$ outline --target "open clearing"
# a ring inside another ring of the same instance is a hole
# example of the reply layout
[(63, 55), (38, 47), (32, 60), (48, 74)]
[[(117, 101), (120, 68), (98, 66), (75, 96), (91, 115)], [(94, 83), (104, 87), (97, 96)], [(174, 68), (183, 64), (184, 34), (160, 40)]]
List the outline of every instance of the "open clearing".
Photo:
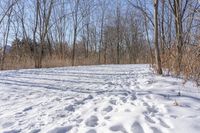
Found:
[[(97, 66), (86, 66), (43, 69), (14, 70), (10, 71), (4, 71), (0, 72), (0, 132), (7, 133), (63, 133), (67, 132), (72, 133), (173, 133), (199, 133), (200, 129), (200, 97), (199, 88), (195, 87), (191, 82), (187, 83), (183, 86), (181, 79), (171, 77), (157, 76), (151, 71), (148, 65), (101, 65)], [(177, 96), (179, 90), (181, 90), (181, 96)], [(178, 106), (174, 105), (176, 100)]]

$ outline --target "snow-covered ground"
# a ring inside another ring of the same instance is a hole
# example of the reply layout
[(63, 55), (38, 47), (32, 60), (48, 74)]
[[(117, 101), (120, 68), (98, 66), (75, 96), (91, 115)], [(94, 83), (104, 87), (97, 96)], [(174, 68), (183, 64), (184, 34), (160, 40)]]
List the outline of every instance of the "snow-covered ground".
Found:
[[(158, 76), (154, 74), (147, 65), (101, 65), (99, 66), (87, 66), (75, 67), (57, 68), (30, 70), (22, 70), (4, 71), (0, 72), (0, 132), (7, 133), (58, 133), (134, 133), (200, 133), (200, 90), (191, 83), (182, 84), (182, 80), (170, 77)], [(179, 90), (181, 90), (181, 96), (177, 96)]]

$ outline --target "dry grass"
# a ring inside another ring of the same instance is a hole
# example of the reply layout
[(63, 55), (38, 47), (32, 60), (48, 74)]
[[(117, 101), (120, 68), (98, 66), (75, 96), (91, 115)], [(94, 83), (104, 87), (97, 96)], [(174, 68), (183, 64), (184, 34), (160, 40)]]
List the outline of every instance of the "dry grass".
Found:
[[(15, 56), (15, 54), (10, 53), (12, 54), (7, 54), (5, 59), (4, 66), (4, 70), (18, 69), (22, 69), (35, 68), (35, 64), (34, 57), (30, 57), (30, 55), (26, 54), (22, 55), (21, 57), (17, 56)], [(116, 59), (111, 58), (107, 57), (105, 63), (104, 56), (102, 53), (100, 60), (101, 58), (100, 62), (99, 62), (97, 53), (90, 53), (88, 57), (86, 57), (83, 55), (77, 55), (77, 57), (75, 59), (75, 65), (88, 65), (107, 64), (114, 64), (116, 63)], [(72, 60), (71, 62), (71, 57), (69, 56), (63, 58), (55, 53), (50, 57), (51, 56), (45, 56), (42, 61), (42, 67), (45, 68), (60, 67), (71, 66)], [(150, 60), (146, 54), (145, 58), (144, 56), (140, 56), (134, 63), (149, 63), (150, 61)], [(127, 64), (132, 63), (127, 55), (123, 55), (125, 56), (121, 56), (120, 64)]]
[[(4, 70), (20, 69), (24, 69), (35, 68), (35, 62), (33, 56), (32, 58), (25, 56), (21, 57), (17, 57), (10, 55), (6, 55), (5, 61), (4, 64)], [(42, 67), (45, 68), (61, 67), (70, 66), (72, 62), (70, 57), (60, 58), (62, 57), (58, 56), (55, 54), (56, 55), (52, 55), (52, 57), (48, 56), (44, 57), (42, 61)], [(94, 65), (99, 64), (98, 59), (98, 55), (90, 55), (92, 56), (88, 56), (87, 58), (83, 56), (77, 57), (75, 59), (75, 65)]]
[[(197, 86), (200, 86), (200, 46), (191, 46), (186, 48), (185, 48), (182, 60), (181, 69), (181, 74), (184, 76), (185, 82), (189, 80), (192, 80), (196, 82)], [(170, 49), (166, 51), (164, 55), (161, 56), (162, 60), (163, 69), (164, 68), (168, 71), (168, 75), (170, 73), (174, 75), (176, 75), (178, 70), (179, 69), (174, 66), (177, 66), (173, 64), (177, 63), (175, 61), (175, 51), (174, 49)]]
[(34, 68), (34, 60), (30, 58), (27, 58), (29, 57), (18, 59), (20, 58), (13, 58), (9, 56), (6, 56), (4, 66), (4, 70), (19, 69), (23, 69)]
[[(185, 48), (184, 54), (182, 59), (181, 72), (184, 75), (185, 81), (192, 80), (194, 80), (199, 87), (200, 85), (200, 46), (192, 46)], [(29, 56), (15, 57), (17, 56), (10, 55), (6, 55), (4, 66), (4, 70), (15, 69), (21, 69), (34, 68), (34, 58)], [(106, 62), (105, 64), (104, 57), (102, 54), (100, 64), (98, 61), (98, 54), (92, 53), (91, 52), (87, 58), (83, 55), (79, 55), (77, 56), (75, 61), (75, 65), (86, 65), (107, 64), (111, 64), (115, 63), (115, 59), (107, 57)], [(71, 64), (71, 60), (70, 56), (63, 58), (62, 58), (55, 53), (50, 57), (51, 56), (46, 56), (42, 61), (42, 68), (59, 67), (70, 66)], [(176, 50), (173, 48), (169, 49), (168, 48), (162, 56), (161, 54), (162, 62), (162, 67), (166, 69), (168, 72), (168, 74), (172, 74), (176, 75), (177, 71), (178, 71), (174, 64), (175, 64), (175, 55)], [(146, 55), (144, 56), (139, 56), (136, 61), (135, 63), (150, 63), (150, 56)], [(130, 58), (126, 55), (122, 56), (121, 59), (120, 64), (127, 64), (132, 63), (134, 62), (130, 62)]]
[(184, 66), (183, 73), (185, 76), (186, 80), (187, 80), (191, 79), (195, 81), (198, 86), (200, 86), (200, 46), (196, 46), (198, 47), (192, 47), (194, 48), (187, 49), (187, 53), (185, 54), (184, 54), (183, 58), (183, 62)]

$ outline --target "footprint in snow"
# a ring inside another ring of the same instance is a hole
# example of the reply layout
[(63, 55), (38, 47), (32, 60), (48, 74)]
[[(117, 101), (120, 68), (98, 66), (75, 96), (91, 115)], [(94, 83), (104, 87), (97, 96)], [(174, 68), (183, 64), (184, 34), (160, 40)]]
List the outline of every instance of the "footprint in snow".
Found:
[(93, 116), (95, 115), (91, 116), (85, 121), (85, 125), (90, 127), (94, 127), (98, 125), (98, 120), (97, 116)]
[(181, 105), (181, 107), (190, 108), (192, 107), (189, 105)]
[(13, 129), (15, 130), (4, 131), (3, 133), (20, 133), (21, 131), (22, 130), (17, 130)]
[(121, 97), (120, 100), (124, 103), (128, 102), (127, 101), (127, 97)]
[(14, 122), (7, 122), (1, 125), (3, 126), (1, 127), (6, 128), (10, 127), (15, 124), (14, 123)]
[(118, 124), (120, 125), (115, 125), (110, 127), (110, 130), (114, 132), (118, 132), (127, 133), (127, 132), (123, 126), (124, 125)]
[(149, 122), (154, 124), (156, 122), (149, 117), (150, 116), (145, 116), (145, 120), (147, 120)]
[(193, 116), (187, 116), (187, 118), (194, 118), (199, 117), (195, 115), (191, 115)]
[(112, 117), (109, 116), (105, 116), (104, 119), (108, 120)]
[(159, 129), (155, 127), (151, 127), (151, 128), (153, 131), (153, 133), (162, 133)]
[(33, 108), (31, 105), (30, 107), (24, 108), (23, 111), (24, 112), (34, 109)]
[(97, 106), (95, 109), (94, 107), (94, 111), (97, 112), (98, 110)]
[(113, 107), (111, 106), (109, 106), (105, 108), (102, 110), (106, 112), (111, 112), (113, 109)]
[(144, 131), (141, 125), (139, 124), (141, 123), (136, 122), (135, 121), (131, 127), (132, 132), (135, 133), (144, 133)]
[(152, 98), (148, 95), (146, 96), (145, 97), (145, 98), (150, 100)]
[(145, 102), (143, 102), (143, 106), (145, 106), (149, 107), (149, 105)]
[(111, 99), (109, 101), (110, 104), (117, 105), (117, 100)]
[(158, 113), (158, 109), (153, 105), (151, 108), (151, 106), (147, 106), (147, 109), (149, 113), (154, 113), (152, 114)]
[(87, 97), (81, 100), (75, 100), (76, 105), (81, 105), (85, 104), (85, 101), (93, 99), (93, 96), (92, 95), (88, 95)]
[(84, 101), (82, 100), (76, 100), (75, 103), (77, 105), (83, 105), (84, 103)]
[(66, 114), (64, 113), (60, 113), (55, 116), (62, 118), (66, 117)]
[(73, 112), (75, 111), (75, 109), (73, 105), (68, 105), (70, 106), (67, 106), (63, 109), (71, 112)]
[(179, 117), (175, 115), (170, 115), (170, 117), (175, 119)]
[(87, 133), (96, 133), (96, 130), (92, 129), (91, 129), (86, 132)]
[(159, 119), (161, 125), (166, 128), (170, 128), (170, 126), (165, 122), (161, 119)]
[(30, 132), (31, 133), (38, 133), (42, 130), (40, 129), (35, 129)]
[(47, 132), (48, 133), (66, 133), (72, 129), (72, 126), (67, 126), (65, 127), (57, 127)]
[(57, 101), (60, 102), (61, 100), (61, 99), (57, 97), (51, 100), (53, 102)]
[(22, 117), (28, 114), (25, 112), (17, 112), (19, 113), (15, 113), (15, 117), (18, 118)]
[[(140, 86), (136, 85), (135, 88), (137, 90), (141, 89)], [(135, 83), (138, 84), (140, 83)]]
[(80, 118), (76, 120), (77, 123), (81, 123), (83, 120), (84, 119), (80, 119)]
[(137, 96), (134, 94), (131, 95), (131, 100), (133, 100), (133, 101), (137, 99)]
[(124, 112), (131, 112), (131, 110), (129, 109), (125, 109)]
[(84, 101), (88, 100), (93, 99), (93, 96), (92, 95), (88, 95), (87, 97), (82, 100)]

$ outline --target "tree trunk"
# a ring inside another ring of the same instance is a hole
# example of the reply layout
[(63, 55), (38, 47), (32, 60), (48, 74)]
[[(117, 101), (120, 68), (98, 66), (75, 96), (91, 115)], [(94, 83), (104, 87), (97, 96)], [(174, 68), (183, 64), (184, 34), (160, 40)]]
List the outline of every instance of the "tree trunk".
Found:
[(154, 0), (154, 39), (155, 51), (156, 65), (157, 73), (161, 75), (162, 73), (161, 61), (159, 48), (158, 41), (158, 0)]
[(176, 71), (177, 75), (179, 75), (181, 71), (182, 55), (183, 40), (182, 39), (182, 21), (180, 8), (181, 4), (180, 6), (180, 1), (178, 0), (174, 0), (174, 7), (175, 19), (176, 35), (176, 46), (177, 50), (176, 54), (177, 53), (175, 61), (175, 68), (177, 69)]
[(78, 12), (79, 4), (79, 0), (76, 0), (75, 5), (74, 20), (74, 34), (73, 43), (72, 58), (72, 66), (76, 65), (75, 64), (75, 52), (76, 44), (77, 34), (78, 20)]

